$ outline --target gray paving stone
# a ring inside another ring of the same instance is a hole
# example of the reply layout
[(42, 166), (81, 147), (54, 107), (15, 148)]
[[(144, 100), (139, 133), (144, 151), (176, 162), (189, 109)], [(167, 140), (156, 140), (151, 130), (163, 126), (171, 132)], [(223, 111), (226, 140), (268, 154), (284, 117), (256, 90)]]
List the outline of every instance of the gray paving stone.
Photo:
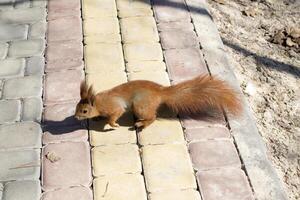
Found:
[(6, 23), (16, 23), (21, 24), (30, 23), (42, 20), (46, 18), (46, 10), (45, 8), (35, 7), (33, 8), (20, 9), (16, 9), (10, 10), (0, 11), (0, 16), (1, 22)]
[(43, 107), (42, 99), (40, 98), (26, 98), (25, 100), (24, 98), (23, 105), (22, 120), (25, 121), (33, 121), (40, 122), (41, 120), (42, 113)]
[(0, 60), (5, 58), (7, 55), (9, 45), (6, 43), (0, 43)]
[(43, 55), (43, 54), (45, 47), (45, 41), (41, 39), (33, 39), (35, 40), (30, 40), (16, 41), (11, 43), (8, 53), (9, 57), (23, 57), (38, 56)]
[(13, 6), (13, 0), (3, 0), (0, 2), (3, 2), (3, 5), (0, 6), (0, 11), (3, 10), (9, 10), (13, 9), (14, 4)]
[(48, 0), (31, 0), (31, 6), (34, 7), (38, 7), (45, 8), (47, 6), (48, 2)]
[(45, 62), (45, 58), (42, 56), (36, 56), (28, 58), (27, 57), (26, 62), (25, 75), (38, 75), (42, 76), (44, 73)]
[(23, 76), (24, 74), (25, 63), (25, 59), (8, 59), (0, 61), (1, 70), (0, 71), (0, 78), (7, 78)]
[(0, 199), (2, 199), (3, 191), (4, 187), (2, 183), (0, 183)]
[(45, 38), (47, 27), (47, 22), (45, 21), (40, 21), (38, 22), (37, 22), (31, 25), (29, 28), (28, 38), (31, 39), (37, 39), (41, 38), (41, 39)]
[(4, 151), (0, 152), (0, 158), (1, 162), (0, 169), (0, 181), (5, 182), (3, 181), (22, 180), (38, 180), (40, 175), (40, 150), (24, 150), (22, 151)]
[(0, 80), (0, 100), (2, 96), (3, 85), (4, 83), (4, 80)]
[(182, 49), (190, 47), (198, 47), (199, 49), (199, 43), (196, 35), (194, 31), (178, 30), (176, 31), (173, 30), (169, 31), (164, 31), (160, 33), (160, 35), (162, 47), (164, 50), (169, 49)]
[(12, 79), (6, 80), (4, 84), (3, 97), (7, 99), (25, 98), (34, 97), (38, 97), (42, 96), (42, 77), (38, 76), (34, 75), (36, 76), (27, 76), (25, 77)]
[(164, 31), (173, 31), (180, 30), (189, 31), (193, 31), (194, 29), (194, 28), (193, 24), (188, 21), (178, 21), (174, 22), (162, 22), (157, 24), (157, 28), (159, 32)]
[(29, 1), (19, 0), (15, 0), (14, 3), (14, 8), (16, 9), (20, 9), (29, 8), (31, 6), (31, 2)]
[(17, 123), (5, 125), (0, 125), (0, 141), (6, 141), (0, 143), (0, 149), (3, 150), (14, 149), (35, 148), (40, 148), (41, 146), (41, 140), (42, 132), (41, 128), (39, 124), (34, 122), (20, 122), (22, 123)]
[(4, 200), (36, 200), (40, 199), (41, 193), (40, 181), (26, 180), (22, 181), (18, 181), (6, 183), (4, 186), (3, 199)]
[(27, 37), (28, 29), (28, 25), (23, 25), (5, 24), (0, 24), (0, 41), (8, 41), (19, 40), (26, 39)]
[(21, 105), (19, 100), (1, 100), (0, 103), (0, 108), (1, 112), (0, 117), (0, 124), (8, 122), (12, 122), (19, 121), (20, 119), (20, 115)]

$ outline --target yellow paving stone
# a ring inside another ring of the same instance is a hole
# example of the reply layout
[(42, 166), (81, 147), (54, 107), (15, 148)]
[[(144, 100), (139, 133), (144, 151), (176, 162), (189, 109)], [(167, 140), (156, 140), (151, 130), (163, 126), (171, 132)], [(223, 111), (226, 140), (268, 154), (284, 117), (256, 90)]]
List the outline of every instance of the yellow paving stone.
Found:
[(159, 40), (158, 32), (154, 18), (152, 16), (150, 17), (135, 17), (125, 18), (120, 20), (120, 24), (122, 32), (122, 39), (124, 43), (145, 42), (158, 42)]
[(199, 192), (191, 189), (187, 189), (189, 190), (178, 190), (172, 191), (174, 190), (168, 191), (159, 192), (155, 193), (151, 193), (149, 196), (149, 200), (177, 200), (175, 199), (182, 200), (201, 200), (201, 198)]
[(138, 145), (126, 144), (125, 145), (121, 145), (99, 146), (92, 149), (92, 157), (93, 175), (97, 177), (100, 176), (105, 176), (118, 175), (126, 173), (137, 173), (142, 171), (140, 159)]
[(97, 200), (147, 200), (147, 197), (145, 189), (143, 177), (139, 174), (122, 174), (124, 175), (114, 176), (108, 176), (96, 178), (93, 183), (94, 195), (94, 199)]
[(107, 120), (103, 120), (95, 121), (91, 120), (90, 119), (89, 124), (90, 142), (92, 146), (110, 145), (115, 144), (136, 144), (137, 141), (136, 136), (136, 131), (132, 128), (134, 124), (133, 114), (129, 113), (125, 113), (117, 122), (119, 123), (120, 127), (116, 128), (113, 129), (106, 124)]
[(139, 8), (129, 7), (126, 9), (120, 9), (118, 13), (118, 16), (121, 18), (135, 17), (140, 16), (153, 16), (153, 12), (151, 8), (150, 7), (144, 8)]
[(84, 35), (87, 36), (98, 34), (108, 35), (111, 34), (115, 33), (119, 33), (119, 22), (117, 18), (118, 17), (102, 17), (104, 18), (96, 19), (88, 19), (83, 21), (83, 25)]
[(85, 55), (84, 53), (85, 65), (86, 73), (106, 73), (112, 71), (123, 71), (125, 70), (125, 66), (124, 64), (122, 48), (121, 44), (106, 44), (98, 43), (96, 44), (90, 44), (85, 46), (84, 49)]
[(126, 70), (129, 72), (137, 72), (148, 71), (146, 72), (153, 71), (166, 71), (166, 66), (164, 62), (160, 61), (131, 61), (133, 62), (128, 62), (126, 65)]
[(185, 141), (184, 139), (182, 127), (179, 121), (175, 119), (172, 120), (168, 119), (157, 119), (157, 120), (153, 122), (150, 126), (138, 133), (139, 144), (144, 145), (161, 144), (180, 143), (184, 143)]
[(106, 43), (110, 44), (119, 43), (121, 42), (121, 35), (118, 33), (112, 33), (108, 35), (106, 34), (99, 34), (87, 36), (84, 37), (84, 44), (88, 44), (101, 43)]
[(125, 44), (123, 45), (124, 51), (124, 55), (125, 59), (127, 62), (136, 61), (161, 61), (163, 60), (163, 56), (161, 47), (159, 43), (133, 43), (131, 44)]
[(150, 8), (151, 10), (151, 0), (116, 0), (118, 10), (122, 10), (130, 8)]
[(86, 74), (86, 80), (89, 85), (93, 83), (94, 89), (96, 92), (100, 92), (111, 88), (123, 83), (127, 82), (127, 79), (126, 74), (127, 73), (119, 71), (121, 72), (103, 73)]
[(128, 74), (128, 78), (130, 81), (135, 80), (147, 80), (152, 81), (165, 86), (169, 86), (170, 84), (169, 78), (167, 72), (163, 71), (159, 71), (149, 72), (144, 71), (142, 72), (130, 73)]
[(115, 1), (111, 0), (82, 0), (82, 10), (83, 19), (92, 18), (98, 18), (110, 16), (117, 16), (117, 11)]
[(166, 190), (178, 190), (182, 189), (197, 188), (196, 183), (192, 166), (189, 156), (188, 151), (186, 146), (182, 144), (171, 144), (169, 145), (150, 145), (142, 147), (142, 156), (143, 166), (147, 189), (150, 193)]

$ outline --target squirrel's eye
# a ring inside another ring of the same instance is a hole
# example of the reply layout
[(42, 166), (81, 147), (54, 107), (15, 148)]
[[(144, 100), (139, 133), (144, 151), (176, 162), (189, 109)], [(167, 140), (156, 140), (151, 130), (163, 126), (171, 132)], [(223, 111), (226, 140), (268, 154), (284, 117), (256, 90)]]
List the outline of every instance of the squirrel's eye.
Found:
[(83, 113), (86, 114), (87, 112), (87, 110), (83, 110)]

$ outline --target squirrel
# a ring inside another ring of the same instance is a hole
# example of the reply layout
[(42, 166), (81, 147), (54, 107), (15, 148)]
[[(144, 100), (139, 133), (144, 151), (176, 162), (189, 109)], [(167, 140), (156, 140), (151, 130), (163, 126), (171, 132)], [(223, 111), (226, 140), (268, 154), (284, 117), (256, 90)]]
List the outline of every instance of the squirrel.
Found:
[(82, 82), (80, 88), (80, 95), (81, 99), (76, 107), (75, 116), (76, 119), (81, 120), (100, 116), (108, 118), (108, 124), (112, 127), (119, 127), (117, 120), (128, 110), (132, 110), (137, 120), (135, 124), (135, 128), (145, 128), (155, 121), (158, 109), (163, 103), (177, 113), (196, 114), (202, 112), (208, 108), (213, 108), (222, 111), (224, 109), (234, 114), (238, 114), (241, 110), (241, 106), (237, 92), (236, 92), (225, 82), (209, 75), (200, 75), (193, 79), (189, 80), (170, 86), (166, 87), (151, 81), (141, 80), (130, 81), (112, 88), (108, 90), (95, 94), (92, 86), (89, 87), (85, 82)]

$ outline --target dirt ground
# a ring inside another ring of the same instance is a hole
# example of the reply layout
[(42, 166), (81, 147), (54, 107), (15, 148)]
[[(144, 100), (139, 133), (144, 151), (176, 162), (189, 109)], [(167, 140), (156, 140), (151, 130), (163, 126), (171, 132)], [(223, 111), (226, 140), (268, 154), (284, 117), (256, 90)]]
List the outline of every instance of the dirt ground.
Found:
[(269, 152), (269, 156), (285, 186), (290, 200), (300, 200), (300, 84), (300, 0), (289, 1), (267, 0), (209, 0), (210, 7), (210, 11), (219, 30), (227, 52), (232, 60), (235, 73), (257, 121), (258, 128), (267, 146)]

